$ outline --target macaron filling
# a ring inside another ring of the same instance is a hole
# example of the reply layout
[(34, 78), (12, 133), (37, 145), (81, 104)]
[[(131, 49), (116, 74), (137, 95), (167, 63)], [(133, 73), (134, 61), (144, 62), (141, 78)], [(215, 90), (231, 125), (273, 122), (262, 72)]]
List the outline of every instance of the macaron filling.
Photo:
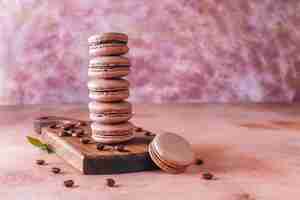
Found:
[(99, 41), (90, 42), (89, 45), (92, 46), (96, 46), (104, 44), (119, 44), (126, 45), (127, 43), (127, 41), (115, 40), (101, 40)]
[(89, 70), (96, 71), (104, 71), (115, 70), (117, 68), (123, 68), (123, 70), (129, 70), (127, 69), (131, 66), (129, 65), (120, 65), (114, 64), (116, 65), (91, 65), (89, 66)]
[(94, 45), (89, 46), (90, 49), (95, 49), (107, 47), (119, 47), (126, 46), (124, 44), (120, 43), (102, 43), (104, 44)]
[(116, 87), (112, 88), (93, 88), (95, 89), (91, 88), (90, 89), (92, 92), (94, 91), (95, 92), (113, 92), (124, 91), (128, 91), (128, 87), (121, 87), (117, 88), (119, 87)]
[(119, 68), (115, 67), (117, 68), (90, 68), (89, 71), (90, 74), (88, 75), (93, 75), (90, 73), (92, 73), (95, 72), (93, 73), (109, 72), (113, 73), (114, 72), (124, 73), (128, 74), (130, 70), (128, 69), (130, 68)]
[(97, 117), (112, 117), (110, 118), (117, 117), (126, 117), (132, 114), (128, 112), (124, 113), (126, 112), (122, 113), (97, 113), (99, 114), (95, 113), (91, 114)]
[(128, 130), (116, 131), (118, 130), (112, 131), (106, 131), (102, 130), (101, 132), (101, 130), (97, 130), (96, 133), (96, 135), (107, 136), (117, 136), (115, 135), (121, 136), (126, 135), (130, 135), (132, 134), (132, 130)]
[(129, 93), (129, 90), (127, 89), (121, 89), (117, 90), (92, 90), (89, 92), (94, 94), (97, 93), (101, 93), (103, 95), (116, 95), (124, 93)]

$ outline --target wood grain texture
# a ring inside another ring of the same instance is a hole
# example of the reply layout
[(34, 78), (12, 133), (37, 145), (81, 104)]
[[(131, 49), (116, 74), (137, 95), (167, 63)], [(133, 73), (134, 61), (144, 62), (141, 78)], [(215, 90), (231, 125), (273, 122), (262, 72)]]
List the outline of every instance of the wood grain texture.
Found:
[[(58, 136), (59, 132), (63, 131), (63, 128), (51, 128), (51, 124), (69, 122), (75, 124), (82, 121), (70, 119), (57, 118), (54, 123), (54, 117), (47, 117), (52, 123), (46, 123), (47, 116), (43, 118), (42, 126), (46, 125), (41, 129), (43, 141), (48, 144), (53, 151), (71, 165), (79, 170), (84, 174), (110, 174), (134, 172), (147, 170), (151, 170), (156, 168), (149, 155), (147, 148), (153, 137), (145, 136), (145, 131), (136, 132), (134, 133), (136, 137), (132, 140), (123, 144), (125, 145), (126, 151), (122, 152), (116, 150), (115, 146), (107, 145), (106, 146), (105, 150), (101, 151), (97, 150), (96, 142), (91, 142), (88, 144), (82, 144), (79, 137), (66, 136), (62, 137)], [(87, 121), (85, 125), (79, 127), (85, 131), (84, 137), (90, 138), (91, 132), (90, 125)], [(37, 119), (34, 124), (40, 123)]]

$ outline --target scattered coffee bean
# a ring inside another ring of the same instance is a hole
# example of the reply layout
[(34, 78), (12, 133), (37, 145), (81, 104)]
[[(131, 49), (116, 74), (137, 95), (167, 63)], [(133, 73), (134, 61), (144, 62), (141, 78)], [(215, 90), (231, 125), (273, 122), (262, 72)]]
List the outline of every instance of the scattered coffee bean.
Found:
[(105, 145), (101, 143), (98, 143), (97, 146), (97, 150), (100, 150), (101, 151), (105, 149)]
[(79, 128), (80, 129), (75, 129), (75, 132), (78, 134), (84, 134), (84, 130)]
[(40, 159), (38, 160), (36, 160), (36, 164), (39, 165), (44, 165), (45, 163), (45, 161)]
[(109, 187), (114, 187), (115, 185), (115, 180), (111, 178), (107, 178), (106, 181), (106, 185)]
[(75, 124), (76, 127), (85, 126), (87, 125), (86, 122), (77, 122), (76, 126)]
[(146, 131), (145, 133), (145, 137), (146, 136), (154, 137), (155, 135), (155, 134), (149, 131)]
[(49, 128), (53, 129), (57, 129), (58, 128), (57, 124), (53, 124), (49, 126), (51, 127)]
[(67, 187), (73, 187), (74, 183), (74, 181), (72, 180), (68, 180), (64, 181), (64, 186)]
[(213, 174), (212, 174), (208, 172), (202, 174), (203, 179), (210, 180), (214, 178)]
[(125, 145), (118, 145), (115, 147), (117, 151), (122, 152), (128, 152), (128, 151), (125, 147)]
[(75, 132), (75, 133), (70, 134), (74, 137), (78, 137), (79, 138), (83, 136), (85, 134), (80, 134)]
[(57, 174), (61, 172), (61, 169), (56, 167), (54, 167), (50, 170), (54, 173)]
[(59, 137), (64, 137), (69, 135), (69, 133), (65, 131), (61, 130), (63, 131), (59, 131), (58, 134)]
[(70, 130), (70, 129), (74, 128), (75, 124), (71, 123), (67, 123), (63, 125), (63, 129), (66, 131)]
[(196, 160), (195, 164), (198, 165), (202, 165), (204, 163), (203, 160), (200, 159), (196, 159)]
[(77, 137), (79, 135), (76, 133), (72, 133), (71, 136), (73, 137)]
[(90, 139), (88, 138), (81, 138), (80, 141), (82, 144), (88, 144), (90, 141)]
[(140, 127), (135, 127), (135, 131), (138, 132), (140, 132), (144, 130)]

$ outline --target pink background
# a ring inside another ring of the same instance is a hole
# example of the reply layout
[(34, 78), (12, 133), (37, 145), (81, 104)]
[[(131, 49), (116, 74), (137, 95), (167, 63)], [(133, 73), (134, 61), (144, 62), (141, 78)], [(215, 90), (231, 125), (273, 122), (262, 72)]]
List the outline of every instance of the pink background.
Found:
[(300, 99), (300, 82), (299, 78), (300, 66), (300, 2), (296, 0), (230, 0), (226, 1), (214, 0), (121, 0), (50, 0), (46, 1), (30, 0), (5, 0), (0, 2), (0, 104), (88, 102), (86, 83), (88, 58), (87, 39), (91, 34), (112, 31), (126, 32), (130, 38), (129, 45), (131, 49), (129, 56), (132, 60), (132, 72), (129, 78), (132, 86), (131, 93), (131, 101), (164, 102), (182, 101), (195, 102), (292, 102)]

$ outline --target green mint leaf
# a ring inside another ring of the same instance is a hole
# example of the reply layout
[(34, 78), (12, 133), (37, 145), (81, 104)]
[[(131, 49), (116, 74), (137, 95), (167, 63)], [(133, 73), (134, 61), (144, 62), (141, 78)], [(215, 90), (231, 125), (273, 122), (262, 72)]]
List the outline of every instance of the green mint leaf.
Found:
[(40, 141), (39, 139), (31, 137), (32, 136), (27, 136), (27, 138), (30, 144), (32, 144), (32, 145), (37, 147), (42, 148), (45, 144)]
[(27, 138), (30, 144), (31, 144), (36, 147), (40, 148), (42, 150), (47, 151), (47, 153), (52, 153), (53, 151), (49, 148), (48, 144), (46, 144), (40, 141), (39, 139), (31, 137), (32, 136), (27, 136)]

